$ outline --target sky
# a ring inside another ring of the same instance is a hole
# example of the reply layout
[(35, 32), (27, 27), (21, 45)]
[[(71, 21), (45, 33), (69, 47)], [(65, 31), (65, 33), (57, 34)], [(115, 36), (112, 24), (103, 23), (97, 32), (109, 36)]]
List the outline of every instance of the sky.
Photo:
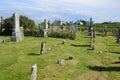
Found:
[(109, 21), (116, 22), (120, 22), (120, 0), (0, 0), (0, 16), (4, 16), (6, 18), (10, 17), (16, 12), (21, 15), (27, 16), (29, 18), (35, 21), (36, 22), (43, 22), (45, 18), (46, 19), (50, 20), (51, 22), (55, 20), (56, 19), (60, 19), (64, 21), (75, 21), (80, 20), (80, 19), (89, 21), (90, 17), (92, 17), (93, 21), (97, 23), (99, 23)]

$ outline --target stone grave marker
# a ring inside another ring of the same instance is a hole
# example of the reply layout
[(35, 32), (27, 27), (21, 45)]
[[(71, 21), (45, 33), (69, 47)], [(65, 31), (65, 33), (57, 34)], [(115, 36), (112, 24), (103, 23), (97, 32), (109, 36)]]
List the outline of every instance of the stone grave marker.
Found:
[(48, 32), (48, 20), (46, 19), (44, 19), (45, 28), (44, 31), (44, 37), (47, 37), (48, 35), (47, 36)]
[(116, 43), (120, 43), (120, 27), (118, 27), (117, 34), (117, 36)]
[(31, 76), (30, 80), (36, 80), (37, 76), (37, 66), (38, 65), (34, 64), (31, 69)]
[(93, 31), (93, 38), (97, 37), (96, 36), (96, 30), (94, 26)]
[(56, 62), (60, 65), (64, 65), (64, 60), (62, 59), (60, 59)]
[(41, 44), (41, 48), (40, 53), (41, 55), (45, 52), (46, 48), (46, 42), (42, 42)]
[(0, 44), (4, 43), (3, 42), (2, 38), (1, 40), (0, 38)]
[(23, 40), (22, 35), (22, 33), (20, 31), (20, 25), (19, 21), (20, 23), (19, 18), (19, 14), (18, 13), (14, 13), (13, 15), (14, 19), (14, 26), (11, 39), (13, 41), (18, 42)]
[(88, 36), (91, 36), (91, 29), (92, 25), (93, 21), (92, 23), (92, 18), (90, 18), (90, 20), (88, 28), (88, 34), (87, 32)]
[(4, 16), (1, 16), (1, 21), (0, 32), (1, 35), (2, 31), (4, 23)]
[(91, 32), (90, 41), (90, 49), (93, 50), (94, 50), (93, 41), (93, 28), (91, 28)]
[(107, 36), (107, 27), (105, 26), (103, 30), (103, 37)]

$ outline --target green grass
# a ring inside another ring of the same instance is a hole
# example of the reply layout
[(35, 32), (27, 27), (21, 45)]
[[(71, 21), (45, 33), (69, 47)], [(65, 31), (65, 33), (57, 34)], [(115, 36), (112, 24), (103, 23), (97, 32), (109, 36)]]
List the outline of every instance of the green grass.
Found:
[[(87, 35), (86, 37), (84, 33), (77, 33), (76, 39), (74, 40), (68, 40), (67, 38), (67, 42), (63, 45), (61, 45), (53, 46), (64, 39), (56, 38), (44, 38), (38, 37), (40, 38), (32, 37), (25, 37), (25, 39), (21, 42), (10, 42), (2, 44), (0, 44), (0, 80), (30, 80), (30, 76), (31, 68), (33, 64), (37, 64), (38, 68), (37, 75), (37, 80), (119, 80), (120, 78), (120, 63), (118, 64), (111, 64), (119, 61), (118, 57), (120, 56), (120, 45), (115, 43), (115, 37), (111, 36), (104, 37), (98, 36), (96, 37), (95, 42), (95, 51), (89, 50), (89, 38)], [(39, 55), (40, 51), (40, 46), (42, 41), (46, 41), (47, 45), (47, 48), (49, 48), (50, 46), (51, 50), (50, 51), (46, 51), (43, 55)], [(66, 59), (64, 60), (65, 64), (62, 66), (56, 64), (58, 59)], [(73, 56), (75, 58), (72, 60), (66, 60), (69, 56)], [(99, 52), (101, 49), (103, 53), (101, 55)], [(0, 37), (0, 38), (4, 38), (5, 37)]]

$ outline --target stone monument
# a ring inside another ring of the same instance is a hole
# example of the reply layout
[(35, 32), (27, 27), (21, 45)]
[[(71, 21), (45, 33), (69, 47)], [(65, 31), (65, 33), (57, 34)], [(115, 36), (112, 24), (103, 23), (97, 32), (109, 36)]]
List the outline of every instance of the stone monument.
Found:
[(32, 67), (31, 72), (31, 76), (30, 80), (36, 80), (37, 76), (37, 65), (35, 63)]
[(91, 32), (92, 22), (92, 18), (90, 18), (90, 20), (88, 28), (88, 36), (91, 36)]
[(47, 37), (48, 31), (48, 20), (46, 19), (44, 20), (45, 26), (44, 33), (44, 37)]
[(1, 16), (1, 22), (0, 31), (0, 35), (2, 33), (2, 29), (4, 24), (4, 18), (5, 17)]
[(14, 23), (12, 35), (11, 40), (17, 42), (22, 41), (23, 40), (23, 36), (21, 35), (23, 34), (20, 29), (20, 27), (19, 14), (18, 13), (14, 13), (13, 15), (14, 19)]

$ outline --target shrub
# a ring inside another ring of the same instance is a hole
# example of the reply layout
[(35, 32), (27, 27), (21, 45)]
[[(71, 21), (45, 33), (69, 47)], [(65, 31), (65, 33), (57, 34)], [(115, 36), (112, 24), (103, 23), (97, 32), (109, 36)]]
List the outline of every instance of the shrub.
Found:
[(53, 31), (55, 32), (51, 32), (47, 35), (50, 37), (61, 38), (67, 39), (71, 39), (74, 40), (75, 38), (75, 33), (71, 33), (70, 31), (65, 32), (57, 31)]

